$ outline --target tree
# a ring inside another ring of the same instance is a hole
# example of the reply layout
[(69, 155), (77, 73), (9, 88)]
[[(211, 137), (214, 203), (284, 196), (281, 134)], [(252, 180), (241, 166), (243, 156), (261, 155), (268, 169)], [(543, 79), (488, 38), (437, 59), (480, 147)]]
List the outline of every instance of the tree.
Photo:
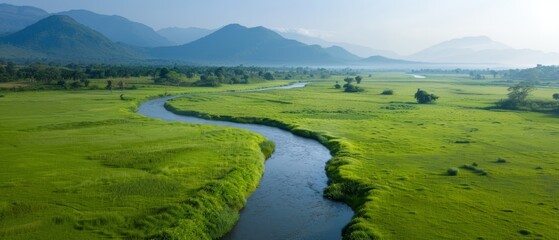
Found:
[(106, 85), (105, 89), (113, 91), (112, 90), (113, 88), (112, 81), (110, 80), (107, 81), (107, 87)]
[(513, 86), (508, 88), (509, 93), (508, 94), (508, 98), (509, 100), (517, 105), (525, 103), (526, 99), (529, 95), (535, 88), (534, 84), (531, 82), (527, 81), (523, 81)]
[(559, 93), (554, 93), (552, 96), (554, 100), (559, 100)]
[(365, 90), (361, 88), (352, 84), (346, 84), (344, 88), (344, 92), (361, 92)]
[(124, 81), (122, 81), (122, 80), (118, 82), (118, 87), (119, 85), (120, 90), (124, 90), (125, 89), (125, 85), (126, 85)]
[(497, 107), (507, 109), (519, 109), (519, 107), (527, 104), (526, 100), (529, 95), (535, 88), (534, 83), (530, 81), (523, 81), (508, 88), (509, 93), (508, 94), (508, 99), (499, 101), (497, 104)]
[(274, 77), (272, 73), (268, 72), (266, 72), (263, 77), (264, 77), (265, 80), (274, 80)]
[(493, 78), (497, 78), (496, 77), (498, 73), (497, 71), (493, 70), (490, 71), (490, 72), (493, 76)]
[(354, 78), (348, 77), (343, 80), (347, 83), (342, 86), (345, 88), (349, 85), (354, 81)]
[(337, 89), (341, 89), (342, 86), (340, 85), (338, 81), (335, 82), (337, 83), (333, 86)]
[(432, 103), (438, 99), (439, 97), (433, 94), (430, 94), (425, 91), (418, 89), (414, 96), (416, 99), (418, 103), (423, 104)]
[(360, 76), (356, 76), (355, 79), (357, 84), (360, 84), (362, 80), (362, 77)]

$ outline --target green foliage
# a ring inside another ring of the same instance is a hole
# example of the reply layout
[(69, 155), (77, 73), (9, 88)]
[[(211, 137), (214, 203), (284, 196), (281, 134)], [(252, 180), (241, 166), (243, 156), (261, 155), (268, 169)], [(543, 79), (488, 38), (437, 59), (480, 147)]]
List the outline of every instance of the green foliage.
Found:
[(380, 94), (385, 95), (393, 95), (394, 93), (394, 91), (392, 90), (385, 90)]
[(335, 86), (334, 84), (335, 89), (341, 89), (342, 87), (337, 80)]
[(266, 72), (263, 77), (265, 80), (274, 80), (274, 77), (272, 73), (270, 72)]
[(459, 172), (459, 169), (457, 168), (449, 168), (447, 171), (447, 175), (452, 176), (457, 176)]
[(535, 90), (534, 82), (528, 81), (522, 81), (515, 85), (508, 88), (509, 93), (508, 94), (508, 99), (497, 102), (497, 107), (505, 109), (509, 109), (516, 110), (527, 106), (529, 102), (528, 103), (527, 99), (530, 93)]
[(433, 94), (430, 94), (423, 90), (418, 89), (414, 96), (418, 103), (423, 104), (427, 104), (435, 102), (439, 97)]
[(362, 79), (362, 77), (360, 76), (356, 76), (355, 79), (356, 83), (359, 84), (361, 83)]
[(344, 85), (344, 92), (363, 92), (364, 90), (364, 89), (355, 85), (351, 84), (348, 84)]

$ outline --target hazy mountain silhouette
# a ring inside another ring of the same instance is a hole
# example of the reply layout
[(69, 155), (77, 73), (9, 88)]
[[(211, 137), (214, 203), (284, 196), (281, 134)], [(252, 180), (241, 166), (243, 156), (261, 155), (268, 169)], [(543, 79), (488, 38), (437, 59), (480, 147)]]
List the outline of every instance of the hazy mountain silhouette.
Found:
[(349, 62), (361, 60), (362, 58), (355, 55), (351, 53), (345, 49), (339, 46), (333, 46), (325, 48), (324, 49), (325, 51), (335, 58), (346, 62)]
[(17, 6), (6, 4), (0, 4), (0, 33), (12, 33), (21, 30), (26, 27), (32, 24), (49, 15), (49, 13), (41, 9), (33, 7), (23, 6)]
[(193, 27), (185, 28), (172, 27), (170, 28), (166, 28), (158, 30), (157, 33), (171, 41), (177, 45), (181, 45), (186, 44), (199, 39), (208, 35), (215, 31), (213, 30)]
[(172, 42), (156, 33), (152, 28), (140, 23), (131, 21), (123, 17), (115, 15), (112, 16), (99, 14), (85, 10), (73, 10), (59, 13), (57, 15), (66, 15), (71, 17), (80, 23), (99, 32), (108, 38), (115, 42), (121, 42), (132, 46), (149, 47), (167, 46), (174, 45)]
[(285, 39), (274, 31), (261, 27), (248, 28), (237, 24), (230, 24), (209, 35), (190, 43), (181, 46), (154, 48), (149, 50), (152, 57), (163, 59), (172, 59), (183, 60), (206, 63), (216, 63), (239, 64), (246, 63), (259, 64), (338, 64), (344, 61), (332, 55), (326, 50), (317, 45), (307, 45), (294, 40)]
[(68, 16), (54, 15), (43, 19), (36, 23), (22, 30), (4, 37), (0, 38), (0, 43), (4, 44), (4, 50), (6, 50), (6, 44), (29, 52), (33, 52), (51, 59), (74, 60), (97, 60), (104, 61), (130, 59), (138, 59), (140, 55), (127, 47), (116, 44), (101, 34), (77, 22)]
[(392, 58), (401, 58), (402, 56), (392, 51), (387, 50), (375, 49), (368, 47), (358, 45), (349, 43), (337, 42), (330, 42), (318, 37), (309, 36), (295, 32), (278, 32), (279, 34), (288, 39), (292, 39), (303, 43), (312, 45), (315, 44), (325, 47), (338, 46), (343, 48), (349, 52), (355, 55), (362, 57), (367, 57), (371, 56), (380, 55)]
[(421, 61), (444, 63), (495, 63), (511, 65), (534, 65), (538, 63), (545, 64), (559, 64), (559, 54), (553, 53), (546, 53), (539, 51), (527, 49), (515, 49), (501, 43), (492, 40), (484, 35), (477, 37), (469, 37), (454, 39), (437, 44), (407, 57), (407, 59)]

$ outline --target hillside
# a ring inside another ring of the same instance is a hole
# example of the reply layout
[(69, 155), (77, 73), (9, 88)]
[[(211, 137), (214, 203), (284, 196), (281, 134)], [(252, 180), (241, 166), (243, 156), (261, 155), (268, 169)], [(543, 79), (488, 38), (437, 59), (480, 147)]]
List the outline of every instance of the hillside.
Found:
[(73, 10), (59, 13), (57, 15), (63, 15), (70, 16), (78, 22), (102, 34), (114, 42), (119, 42), (134, 46), (145, 47), (153, 47), (174, 45), (172, 42), (161, 36), (151, 28), (141, 23), (131, 21), (121, 16), (111, 16), (99, 14), (84, 10)]
[(166, 28), (158, 30), (157, 33), (171, 41), (177, 45), (181, 45), (186, 44), (199, 39), (208, 35), (212, 33), (214, 30), (193, 27), (185, 28), (172, 27), (170, 28)]
[(32, 24), (49, 15), (49, 13), (41, 9), (33, 7), (25, 6), (17, 6), (6, 4), (0, 4), (0, 33), (12, 33), (21, 30), (26, 27)]
[(102, 61), (113, 60), (121, 60), (139, 58), (139, 54), (128, 48), (114, 43), (99, 33), (80, 24), (68, 16), (53, 15), (42, 20), (20, 31), (4, 37), (0, 38), (0, 43), (7, 44), (17, 48), (22, 49), (44, 55), (51, 59), (76, 60), (98, 60)]

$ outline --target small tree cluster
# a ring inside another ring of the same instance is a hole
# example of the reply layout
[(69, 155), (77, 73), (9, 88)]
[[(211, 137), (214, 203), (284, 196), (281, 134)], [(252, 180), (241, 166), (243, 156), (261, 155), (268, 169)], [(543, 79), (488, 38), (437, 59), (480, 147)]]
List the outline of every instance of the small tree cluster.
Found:
[[(356, 78), (348, 77), (343, 80), (347, 83), (343, 85), (344, 92), (360, 92), (364, 91), (364, 89), (353, 84), (352, 84), (354, 80), (355, 80), (357, 84), (360, 84), (361, 80), (362, 82), (362, 77), (358, 76)], [(339, 85), (337, 81), (335, 86), (337, 89)]]
[(418, 89), (414, 96), (418, 103), (422, 104), (426, 104), (435, 102), (439, 97), (433, 94), (430, 94), (423, 90)]
[(508, 88), (509, 93), (508, 94), (508, 99), (502, 100), (497, 103), (498, 107), (508, 109), (518, 109), (522, 106), (527, 105), (527, 98), (531, 92), (535, 89), (534, 83), (530, 81), (523, 81)]
[(559, 93), (554, 93), (552, 96), (553, 99), (555, 100), (559, 100)]

